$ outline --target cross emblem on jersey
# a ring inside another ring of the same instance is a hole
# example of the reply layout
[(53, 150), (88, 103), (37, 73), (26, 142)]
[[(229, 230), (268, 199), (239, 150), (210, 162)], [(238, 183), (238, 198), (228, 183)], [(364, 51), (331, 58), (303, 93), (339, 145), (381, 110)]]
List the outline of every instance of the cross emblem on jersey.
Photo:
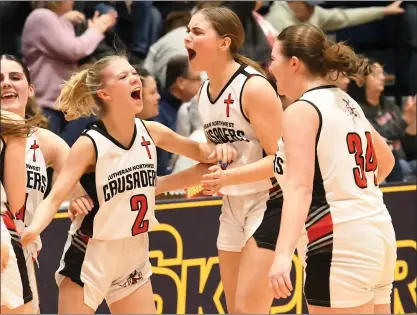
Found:
[(40, 148), (39, 147), (39, 144), (38, 146), (35, 139), (33, 145), (32, 144), (30, 148), (32, 151), (32, 149), (34, 150), (33, 155), (33, 162), (36, 162), (36, 149)]
[(151, 155), (149, 148), (149, 147), (151, 144), (151, 142), (150, 141), (146, 141), (144, 137), (145, 136), (142, 136), (142, 140), (143, 140), (141, 143), (141, 145), (145, 147), (149, 158), (150, 159), (152, 158)]
[(226, 116), (229, 117), (230, 115), (230, 105), (234, 103), (234, 101), (235, 100), (231, 99), (231, 93), (229, 93), (228, 98), (224, 100), (224, 102), (226, 105)]
[(347, 99), (343, 99), (344, 103), (345, 101), (347, 112), (351, 115), (352, 115), (356, 117), (358, 117), (358, 113), (357, 115), (355, 108), (350, 105), (350, 101)]

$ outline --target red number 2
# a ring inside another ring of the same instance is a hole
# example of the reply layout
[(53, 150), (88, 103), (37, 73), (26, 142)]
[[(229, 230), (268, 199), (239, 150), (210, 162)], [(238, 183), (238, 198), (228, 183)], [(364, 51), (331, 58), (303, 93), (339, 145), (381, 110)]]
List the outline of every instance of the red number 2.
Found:
[(147, 232), (149, 227), (149, 221), (144, 219), (148, 209), (147, 198), (145, 195), (141, 194), (140, 195), (136, 195), (131, 198), (130, 203), (131, 207), (131, 211), (139, 211), (136, 218), (131, 230), (132, 232), (132, 236)]
[(368, 186), (366, 175), (366, 172), (374, 172), (374, 185), (377, 186), (377, 181), (375, 173), (377, 166), (377, 161), (374, 149), (372, 140), (372, 136), (370, 132), (365, 132), (367, 143), (367, 145), (365, 157), (363, 156), (362, 141), (360, 136), (356, 133), (349, 133), (346, 138), (347, 142), (348, 149), (350, 154), (355, 154), (355, 160), (358, 167), (353, 168), (353, 174), (355, 182), (359, 188), (367, 188)]
[(17, 219), (22, 221), (23, 222), (24, 222), (26, 209), (27, 205), (28, 193), (26, 193), (25, 202), (25, 203), (21, 209), (17, 212), (15, 216), (16, 218)]

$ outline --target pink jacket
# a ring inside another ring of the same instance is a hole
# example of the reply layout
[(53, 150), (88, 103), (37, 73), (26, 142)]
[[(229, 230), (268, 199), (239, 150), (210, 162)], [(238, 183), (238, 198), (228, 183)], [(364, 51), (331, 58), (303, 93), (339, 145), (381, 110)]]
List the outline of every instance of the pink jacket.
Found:
[(32, 81), (35, 85), (35, 92), (38, 106), (43, 107), (54, 107), (54, 103), (60, 93), (61, 87), (64, 80), (68, 80), (72, 72), (76, 69), (78, 60), (92, 54), (98, 45), (103, 40), (104, 35), (97, 30), (93, 28), (88, 29), (82, 36), (76, 37), (73, 25), (67, 18), (60, 16), (49, 10), (41, 8), (33, 10), (28, 17), (25, 22), (22, 35), (22, 51), (23, 57), (29, 69)]

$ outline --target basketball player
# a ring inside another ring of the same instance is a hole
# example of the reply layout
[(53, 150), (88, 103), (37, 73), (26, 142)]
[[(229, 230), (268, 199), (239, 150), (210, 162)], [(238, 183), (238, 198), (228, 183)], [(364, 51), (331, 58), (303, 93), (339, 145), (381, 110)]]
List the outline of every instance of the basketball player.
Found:
[[(61, 138), (48, 130), (41, 128), (37, 128), (26, 138), (26, 152), (25, 156), (26, 174), (27, 179), (26, 186), (26, 198), (22, 208), (16, 214), (15, 222), (19, 231), (22, 232), (26, 226), (30, 225), (37, 206), (44, 198), (44, 194), (48, 184), (47, 171), (47, 167), (52, 167), (54, 170), (54, 175), (53, 182), (61, 170), (64, 162), (69, 152), (69, 147)], [(5, 109), (18, 115), (22, 118), (26, 116), (27, 109), (31, 106), (32, 99), (34, 95), (34, 87), (31, 83), (28, 69), (24, 63), (14, 56), (10, 55), (1, 55), (1, 70), (2, 98), (1, 108)], [(34, 314), (39, 313), (39, 301), (34, 263), (40, 250), (42, 245), (40, 236), (32, 246), (23, 248), (25, 255), (33, 297)], [(81, 187), (77, 187), (80, 192), (75, 195), (82, 195), (83, 191)]]
[[(13, 219), (14, 214), (20, 209), (25, 200), (26, 174), (24, 155), (25, 154), (26, 138), (33, 126), (25, 121), (17, 115), (3, 110), (1, 110), (0, 167), (0, 177), (1, 239), (1, 314), (20, 314), (33, 312), (32, 297), (24, 255), (22, 247)], [(2, 83), (1, 103), (7, 95), (4, 92)]]
[(297, 101), (284, 112), (283, 140), (279, 140), (274, 169), (279, 182), (283, 187), (285, 199), (280, 234), (277, 244), (275, 260), (270, 272), (270, 281), (277, 297), (285, 297), (289, 295), (290, 284), (291, 256), (300, 237), (299, 252), (306, 264), (305, 293), (310, 313), (390, 313), (390, 297), (396, 262), (396, 241), (390, 215), (383, 201), (382, 193), (378, 186), (393, 169), (394, 158), (386, 142), (370, 125), (359, 106), (351, 97), (335, 86), (328, 85), (325, 76), (333, 71), (346, 74), (360, 83), (371, 70), (367, 60), (358, 58), (349, 46), (339, 43), (332, 43), (328, 41), (322, 31), (311, 25), (296, 25), (288, 28), (281, 32), (274, 47), (270, 69), (277, 80), (279, 91)]
[[(209, 79), (203, 83), (199, 96), (199, 112), (207, 140), (213, 143), (231, 143), (238, 152), (239, 159), (228, 168), (259, 163), (266, 163), (271, 165), (281, 131), (282, 105), (273, 88), (264, 76), (259, 66), (254, 62), (237, 53), (244, 41), (244, 29), (239, 19), (233, 11), (222, 7), (204, 8), (193, 15), (188, 27), (188, 34), (185, 39), (185, 45), (189, 55), (190, 67), (195, 71), (205, 71)], [(221, 190), (224, 195), (217, 246), (219, 254), (220, 271), (229, 313), (268, 313), (274, 296), (268, 287), (268, 270), (273, 260), (281, 213), (282, 195), (278, 187), (274, 186), (275, 191), (269, 191), (272, 187), (271, 180), (266, 176), (254, 183), (241, 186), (239, 177), (246, 177), (244, 173), (237, 175), (230, 183), (234, 185)], [(227, 163), (223, 163), (222, 168), (227, 167)]]
[[(296, 101), (285, 110), (283, 122), (283, 138), (279, 141), (274, 166), (274, 172), (284, 192), (284, 203), (283, 214), (274, 262), (270, 271), (270, 284), (277, 298), (289, 297), (292, 286), (290, 279), (291, 257), (299, 240), (298, 252), (305, 263), (306, 275), (304, 289), (310, 313), (356, 313), (390, 313), (390, 296), (396, 261), (396, 241), (391, 219), (378, 186), (392, 170), (394, 159), (386, 142), (370, 125), (359, 106), (351, 97), (335, 86), (328, 84), (327, 77), (331, 72), (342, 73), (355, 80), (362, 81), (364, 75), (370, 72), (367, 60), (359, 59), (347, 45), (330, 43), (320, 30), (310, 25), (296, 25), (283, 30), (273, 48), (270, 70), (276, 78), (279, 92)], [(216, 170), (216, 177), (227, 183), (228, 171)], [(215, 181), (212, 176), (204, 176), (211, 186), (222, 185), (219, 180)]]
[[(39, 206), (31, 223), (22, 236), (22, 244), (31, 244), (51, 221), (60, 206), (79, 179), (94, 203), (94, 207), (86, 216), (79, 216), (73, 221), (56, 278), (59, 289), (58, 313), (93, 313), (105, 298), (112, 313), (156, 313), (150, 280), (151, 268), (149, 257), (148, 231), (158, 224), (154, 215), (156, 176), (156, 145), (166, 150), (204, 162), (215, 162), (214, 146), (191, 141), (176, 134), (168, 128), (154, 122), (145, 122), (135, 118), (135, 114), (142, 109), (141, 81), (135, 70), (126, 59), (118, 56), (110, 56), (99, 60), (90, 67), (72, 76), (62, 89), (58, 104), (68, 120), (97, 113), (101, 119), (89, 127), (71, 148), (68, 158), (50, 194)], [(224, 145), (221, 150), (227, 160), (235, 158), (234, 152)]]

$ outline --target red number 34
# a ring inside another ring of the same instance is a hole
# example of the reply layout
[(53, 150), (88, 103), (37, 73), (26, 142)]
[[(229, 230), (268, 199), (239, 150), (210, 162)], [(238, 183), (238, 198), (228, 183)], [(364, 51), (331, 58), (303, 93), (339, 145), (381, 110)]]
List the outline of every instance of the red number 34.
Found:
[(356, 133), (349, 133), (346, 138), (347, 142), (348, 149), (350, 154), (354, 154), (357, 167), (353, 168), (353, 174), (356, 185), (360, 188), (367, 188), (368, 186), (366, 175), (366, 172), (374, 172), (374, 185), (377, 186), (377, 181), (375, 173), (377, 166), (377, 161), (374, 149), (372, 140), (372, 136), (370, 132), (365, 132), (367, 142), (367, 146), (365, 156), (363, 155), (362, 142), (361, 137)]

